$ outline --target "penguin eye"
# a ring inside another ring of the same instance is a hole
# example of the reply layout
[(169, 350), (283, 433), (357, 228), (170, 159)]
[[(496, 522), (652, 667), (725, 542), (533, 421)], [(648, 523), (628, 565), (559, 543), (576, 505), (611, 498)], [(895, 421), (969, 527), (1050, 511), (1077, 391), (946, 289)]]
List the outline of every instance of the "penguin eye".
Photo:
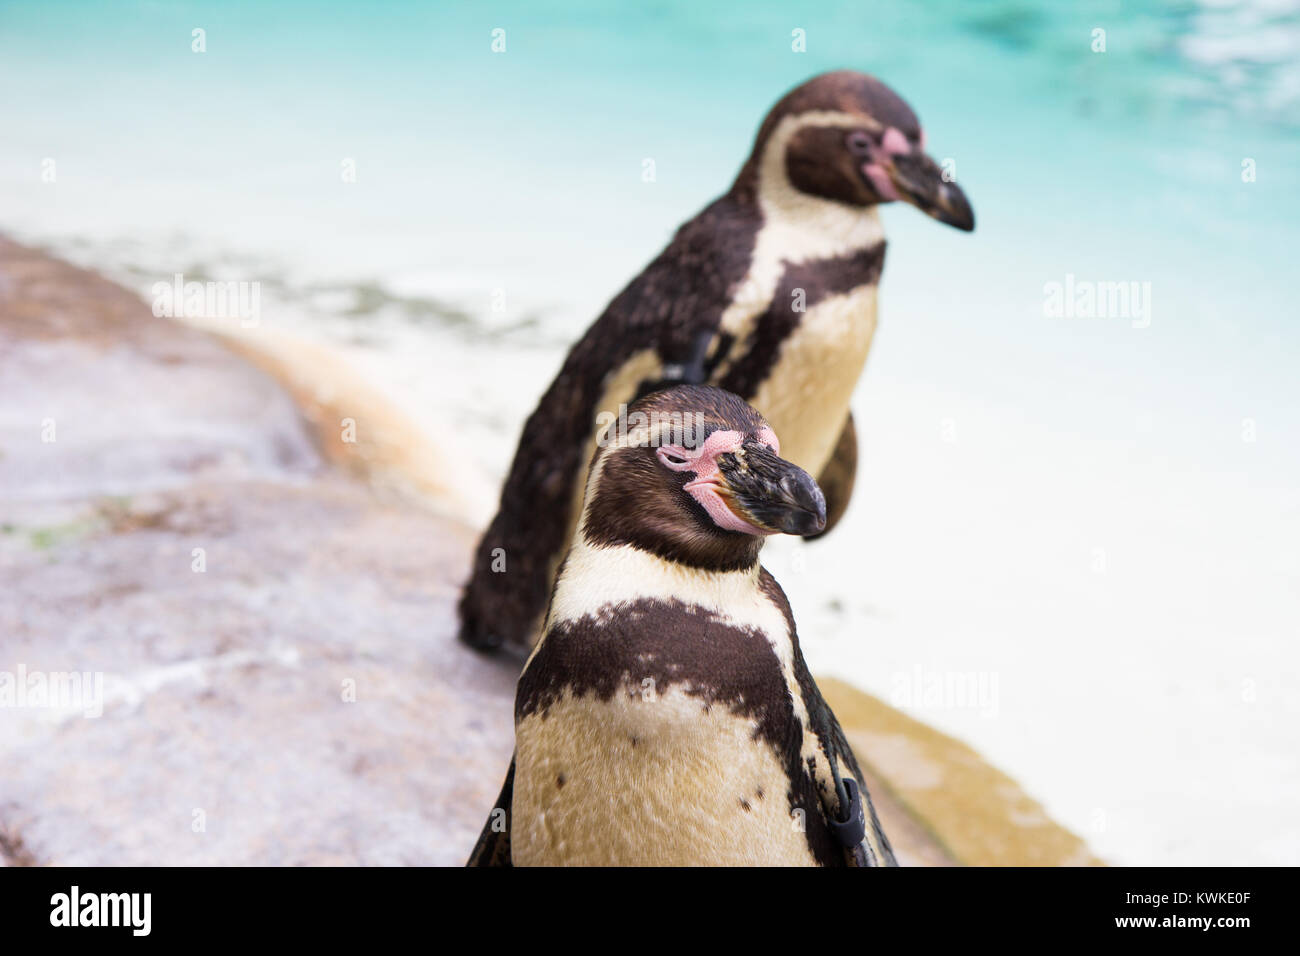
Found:
[(679, 446), (660, 447), (657, 452), (658, 460), (668, 468), (675, 471), (684, 471), (694, 467), (694, 459), (685, 449)]
[(848, 135), (846, 139), (846, 143), (851, 152), (858, 154), (864, 154), (868, 152), (871, 146), (871, 139), (865, 131), (859, 130), (855, 130)]

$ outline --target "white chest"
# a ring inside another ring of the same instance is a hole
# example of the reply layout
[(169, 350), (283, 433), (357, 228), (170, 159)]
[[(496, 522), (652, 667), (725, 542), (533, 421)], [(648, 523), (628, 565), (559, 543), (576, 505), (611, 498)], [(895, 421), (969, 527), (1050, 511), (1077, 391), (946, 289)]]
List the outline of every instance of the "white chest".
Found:
[(850, 268), (833, 277), (839, 288), (829, 295), (791, 287), (787, 274), (792, 268), (815, 274), (822, 264), (843, 263), (876, 249), (883, 256), (883, 234), (875, 209), (863, 211), (789, 194), (776, 187), (764, 201), (765, 224), (757, 238), (751, 266), (738, 295), (722, 316), (721, 327), (735, 341), (728, 365), (737, 361), (766, 312), (799, 307), (785, 296), (805, 293), (811, 299), (794, 330), (782, 340), (775, 365), (750, 399), (781, 437), (782, 455), (817, 476), (831, 455), (848, 412), (851, 395), (863, 370), (876, 328), (878, 261), (874, 273), (864, 269), (859, 282)]
[(781, 455), (816, 476), (829, 459), (849, 410), (851, 397), (864, 368), (876, 326), (876, 287), (868, 285), (850, 293), (831, 297), (810, 308), (797, 329), (783, 342), (781, 357), (751, 402), (764, 415), (781, 439)]
[[(770, 738), (759, 735), (758, 715), (777, 713), (757, 702), (787, 701), (802, 740), (797, 766), (824, 765), (794, 673), (794, 642), (782, 610), (762, 588), (758, 570), (703, 574), (631, 547), (597, 547), (578, 537), (556, 588), (548, 624), (602, 620), (616, 635), (616, 649), (597, 654), (595, 643), (558, 643), (554, 631), (534, 650), (520, 687), (526, 698), (527, 678), (556, 673), (571, 679), (578, 666), (622, 676), (616, 689), (599, 694), (567, 687), (541, 711), (530, 710), (516, 725), (516, 761), (511, 852), (520, 864), (657, 865), (812, 865), (802, 817), (790, 812), (790, 771)], [(619, 624), (636, 605), (668, 606), (680, 601), (716, 618), (719, 630), (674, 634), (674, 621), (666, 616), (653, 637), (634, 627), (620, 633)], [(707, 666), (692, 664), (690, 650), (673, 659), (657, 637), (710, 642), (715, 653), (728, 648), (726, 634), (738, 630), (761, 635), (761, 648), (738, 642), (729, 653), (716, 653)], [(739, 674), (748, 681), (723, 690), (724, 676)], [(579, 660), (564, 658), (565, 648), (582, 648)], [(639, 678), (658, 660), (657, 679)], [(779, 690), (767, 683), (774, 673)]]

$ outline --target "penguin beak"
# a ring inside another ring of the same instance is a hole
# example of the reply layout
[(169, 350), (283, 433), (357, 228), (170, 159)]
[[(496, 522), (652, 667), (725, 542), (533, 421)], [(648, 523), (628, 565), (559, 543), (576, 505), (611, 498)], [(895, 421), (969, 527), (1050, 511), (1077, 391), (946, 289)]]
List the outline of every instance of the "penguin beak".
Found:
[(963, 191), (955, 182), (946, 180), (944, 170), (930, 156), (916, 150), (909, 153), (892, 155), (889, 160), (878, 164), (892, 186), (896, 198), (913, 205), (934, 219), (964, 231), (973, 231), (975, 226), (974, 213)]
[(747, 440), (738, 452), (718, 456), (721, 481), (719, 492), (728, 506), (738, 517), (766, 532), (806, 536), (823, 531), (826, 521), (826, 503), (821, 489), (806, 471), (781, 458), (762, 442)]

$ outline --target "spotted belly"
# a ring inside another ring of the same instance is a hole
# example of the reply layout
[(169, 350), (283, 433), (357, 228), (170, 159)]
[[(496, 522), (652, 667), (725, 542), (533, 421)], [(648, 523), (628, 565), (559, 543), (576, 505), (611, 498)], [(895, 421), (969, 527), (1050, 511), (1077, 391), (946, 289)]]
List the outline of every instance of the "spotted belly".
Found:
[(814, 865), (800, 812), (789, 811), (790, 782), (774, 748), (756, 737), (757, 721), (720, 703), (708, 704), (679, 685), (665, 689), (643, 688), (616, 692), (608, 699), (566, 690), (542, 712), (524, 717), (516, 727), (516, 768), (512, 812), (512, 854), (516, 865), (669, 866)]

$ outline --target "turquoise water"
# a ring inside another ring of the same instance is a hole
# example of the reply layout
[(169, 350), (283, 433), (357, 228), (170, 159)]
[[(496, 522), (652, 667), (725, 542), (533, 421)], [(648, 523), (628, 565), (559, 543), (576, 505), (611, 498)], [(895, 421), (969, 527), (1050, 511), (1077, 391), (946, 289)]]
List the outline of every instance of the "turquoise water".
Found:
[[(1042, 355), (1041, 328), (1025, 335), (1025, 314), (1040, 311), (1043, 284), (1065, 277), (1152, 281), (1156, 328), (1143, 338), (1075, 324), (1050, 336), (1053, 345), (1138, 375), (1158, 361), (1162, 381), (1180, 375), (1188, 403), (1228, 389), (1249, 393), (1248, 404), (1283, 410), (1300, 337), (1288, 311), (1290, 251), (1300, 202), (1300, 28), (1293, 5), (1150, 4), (1045, 5), (959, 4), (825, 4), (808, 14), (786, 12), (783, 5), (661, 4), (614, 14), (603, 4), (441, 4), (8, 4), (0, 15), (1, 106), (7, 119), (3, 169), (10, 228), (151, 242), (202, 236), (362, 280), (398, 270), (427, 277), (416, 286), (479, 307), (500, 286), (566, 338), (581, 328), (680, 222), (730, 181), (762, 114), (781, 90), (822, 69), (851, 64), (872, 70), (901, 90), (921, 114), (936, 153), (953, 158), (980, 215), (976, 239), (941, 232), (903, 208), (887, 212), (892, 248), (886, 293), (926, 316), (947, 317), (933, 332), (947, 346), (919, 371), (949, 382), (973, 350), (1033, 375)], [(1224, 335), (1249, 353), (1248, 372), (1220, 363)], [(45, 188), (33, 174), (46, 156), (59, 162), (59, 188)], [(357, 162), (356, 189), (341, 188), (338, 171), (344, 157)], [(207, 30), (207, 53), (190, 52), (190, 30)], [(1091, 52), (1093, 28), (1107, 29), (1107, 52)], [(807, 53), (790, 52), (794, 28), (806, 30)], [(506, 52), (491, 53), (491, 30), (506, 30)], [(1241, 161), (1256, 160), (1257, 181), (1241, 182)], [(643, 159), (656, 161), (657, 182), (641, 182)], [(1049, 373), (1033, 384), (1047, 389), (1060, 381)], [(1000, 377), (987, 384), (1016, 397)]]
[[(1115, 862), (1300, 862), (1296, 621), (1300, 619), (1300, 323), (1296, 322), (1294, 260), (1300, 207), (1300, 4), (1228, 3), (1040, 3), (608, 4), (0, 3), (0, 228), (107, 271), (142, 290), (177, 271), (263, 281), (268, 325), (337, 342), (438, 435), (467, 449), (491, 484), (501, 475), (518, 427), (570, 341), (683, 221), (729, 184), (765, 111), (786, 88), (821, 70), (849, 65), (878, 74), (914, 105), (936, 157), (951, 158), (979, 217), (976, 233), (962, 236), (901, 207), (883, 213), (890, 241), (877, 343), (855, 403), (867, 456), (860, 494), (843, 532), (819, 548), (775, 547), (771, 562), (792, 597), (816, 667), (841, 673), (979, 747)], [(1046, 318), (1043, 287), (1067, 279), (1151, 283), (1151, 321)], [(997, 710), (921, 705), (898, 694), (915, 671), (998, 674)], [(1207, 848), (1191, 836), (1208, 822), (1239, 832), (1233, 844)], [(206, 30), (206, 53), (191, 52), (192, 29)], [(806, 31), (807, 52), (791, 51), (793, 29)], [(44, 159), (56, 161), (56, 182), (40, 181)], [(356, 183), (341, 181), (342, 161), (355, 161)], [(505, 29), (505, 53), (491, 52), (495, 28)], [(1106, 52), (1092, 51), (1096, 28), (1106, 30)]]

